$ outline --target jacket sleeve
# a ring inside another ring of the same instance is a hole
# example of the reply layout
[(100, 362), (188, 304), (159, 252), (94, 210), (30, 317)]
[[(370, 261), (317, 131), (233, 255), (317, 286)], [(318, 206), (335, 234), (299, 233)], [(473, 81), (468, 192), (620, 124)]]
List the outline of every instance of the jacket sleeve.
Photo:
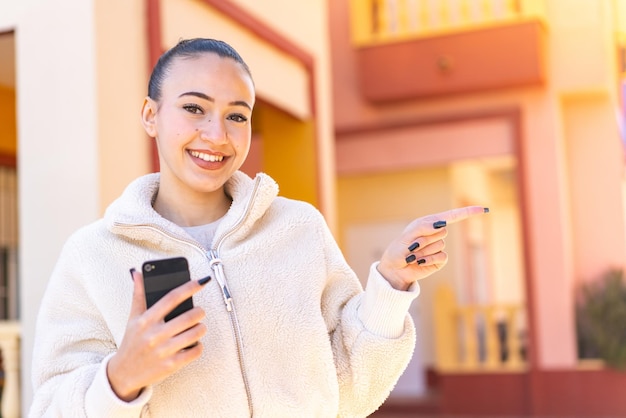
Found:
[(371, 269), (366, 290), (362, 291), (360, 283), (354, 272), (347, 264), (330, 231), (325, 225), (323, 229), (326, 253), (328, 284), (323, 296), (322, 304), (334, 354), (340, 391), (339, 408), (339, 417), (359, 417), (368, 416), (377, 409), (387, 398), (411, 359), (415, 345), (415, 329), (408, 308), (419, 292), (419, 286), (415, 285), (406, 292), (395, 290), (388, 283), (377, 271), (374, 264)]
[(86, 288), (84, 281), (86, 277), (78, 266), (88, 264), (81, 260), (80, 245), (70, 239), (64, 247), (47, 287), (39, 310), (36, 327), (32, 366), (34, 396), (28, 417), (59, 417), (63, 416), (82, 417), (139, 417), (143, 407), (151, 395), (151, 390), (147, 389), (133, 402), (127, 403), (116, 397), (109, 384), (105, 369), (108, 361), (117, 348), (100, 312)]

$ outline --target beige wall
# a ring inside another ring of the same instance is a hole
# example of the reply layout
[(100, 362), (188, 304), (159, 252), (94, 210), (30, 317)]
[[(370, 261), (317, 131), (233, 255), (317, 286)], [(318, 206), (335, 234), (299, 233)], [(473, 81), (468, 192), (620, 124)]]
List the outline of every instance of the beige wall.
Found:
[(98, 152), (96, 69), (94, 52), (93, 2), (78, 0), (30, 2), (16, 18), (14, 25), (16, 36), (17, 83), (18, 161), (20, 268), (20, 297), (22, 332), (22, 403), (26, 410), (32, 396), (30, 376), (30, 364), (35, 320), (40, 300), (53, 267), (64, 242), (75, 229), (97, 218), (100, 213), (99, 159)]
[(118, 196), (132, 179), (151, 171), (150, 148), (151, 139), (146, 135), (141, 124), (140, 114), (142, 102), (147, 93), (149, 70), (145, 16), (145, 6), (143, 1), (132, 1), (128, 2), (104, 0), (98, 0), (94, 3), (94, 19), (95, 42), (94, 49), (96, 70), (97, 118), (97, 135), (99, 178), (100, 214)]

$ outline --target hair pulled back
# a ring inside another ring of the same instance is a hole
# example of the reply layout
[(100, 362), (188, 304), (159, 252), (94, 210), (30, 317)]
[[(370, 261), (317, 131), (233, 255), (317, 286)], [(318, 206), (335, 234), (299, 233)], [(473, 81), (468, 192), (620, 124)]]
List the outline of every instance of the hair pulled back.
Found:
[(251, 77), (250, 69), (236, 50), (226, 42), (220, 40), (205, 38), (192, 38), (194, 39), (181, 40), (173, 47), (161, 55), (153, 69), (148, 86), (148, 96), (155, 101), (159, 101), (161, 97), (162, 84), (172, 63), (176, 58), (187, 59), (193, 58), (204, 53), (214, 53), (223, 58), (229, 58), (240, 64), (247, 73)]

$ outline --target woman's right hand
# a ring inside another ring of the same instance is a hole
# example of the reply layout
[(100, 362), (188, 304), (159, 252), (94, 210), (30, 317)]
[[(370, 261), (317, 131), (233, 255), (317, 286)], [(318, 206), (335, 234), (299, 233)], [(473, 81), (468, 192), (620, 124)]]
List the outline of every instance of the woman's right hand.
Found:
[(206, 313), (198, 306), (167, 322), (164, 321), (165, 316), (182, 302), (204, 287), (196, 281), (191, 281), (172, 290), (150, 308), (146, 310), (146, 301), (142, 273), (133, 270), (134, 289), (130, 315), (124, 337), (117, 352), (110, 359), (107, 368), (107, 375), (112, 389), (120, 399), (129, 402), (138, 397), (142, 389), (163, 379), (200, 357), (203, 347), (199, 341), (206, 333), (206, 326), (201, 323)]

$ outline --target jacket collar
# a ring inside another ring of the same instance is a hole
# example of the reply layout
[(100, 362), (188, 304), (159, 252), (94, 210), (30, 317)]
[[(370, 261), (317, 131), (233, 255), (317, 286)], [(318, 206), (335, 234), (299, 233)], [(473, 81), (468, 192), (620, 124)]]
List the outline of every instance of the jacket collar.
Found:
[[(147, 239), (154, 234), (155, 229), (182, 237), (186, 236), (182, 228), (159, 215), (152, 207), (152, 202), (158, 190), (160, 177), (160, 173), (152, 173), (138, 178), (129, 184), (121, 196), (110, 205), (105, 212), (104, 219), (106, 225), (111, 232), (128, 236), (134, 239)], [(234, 173), (225, 186), (226, 193), (234, 200), (231, 207), (216, 232), (216, 237), (220, 237), (226, 234), (240, 236), (247, 233), (252, 226), (267, 210), (278, 193), (278, 186), (274, 180), (266, 174), (262, 173), (257, 174), (254, 180), (239, 171)], [(149, 228), (136, 228), (143, 226)]]

